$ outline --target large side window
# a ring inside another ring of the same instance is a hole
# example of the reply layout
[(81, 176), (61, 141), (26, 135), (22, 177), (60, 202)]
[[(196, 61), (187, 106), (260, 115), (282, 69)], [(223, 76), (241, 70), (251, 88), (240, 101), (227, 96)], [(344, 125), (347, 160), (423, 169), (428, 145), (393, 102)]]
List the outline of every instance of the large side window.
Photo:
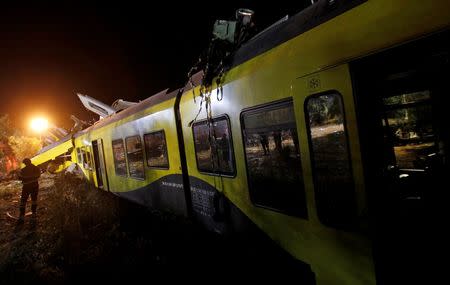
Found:
[(114, 161), (116, 175), (123, 176), (127, 176), (127, 171), (125, 154), (125, 150), (122, 138), (117, 140), (112, 140), (112, 145)]
[(279, 103), (243, 112), (241, 118), (244, 141), (250, 196), (252, 202), (256, 205), (283, 212), (288, 214), (306, 218), (307, 214), (304, 186), (302, 176), (302, 171), (296, 122), (292, 101)]
[(356, 201), (352, 171), (350, 161), (349, 150), (345, 125), (344, 109), (341, 96), (337, 93), (328, 93), (317, 95), (307, 98), (305, 103), (306, 119), (309, 138), (314, 180), (316, 205), (318, 217), (323, 224), (335, 227), (346, 227), (351, 224), (356, 213)]
[(230, 175), (234, 175), (234, 158), (231, 137), (231, 132), (228, 118), (224, 116), (222, 117), (216, 118), (210, 121), (204, 121), (198, 122), (193, 125), (193, 131), (197, 164), (198, 169), (203, 172), (210, 173)]
[(125, 139), (126, 143), (127, 157), (130, 177), (142, 179), (144, 178), (144, 163), (142, 145), (140, 136), (132, 136)]
[(158, 131), (153, 133), (145, 134), (144, 137), (145, 150), (147, 158), (147, 164), (149, 167), (164, 168), (169, 168), (169, 164), (167, 150), (165, 135), (164, 131)]

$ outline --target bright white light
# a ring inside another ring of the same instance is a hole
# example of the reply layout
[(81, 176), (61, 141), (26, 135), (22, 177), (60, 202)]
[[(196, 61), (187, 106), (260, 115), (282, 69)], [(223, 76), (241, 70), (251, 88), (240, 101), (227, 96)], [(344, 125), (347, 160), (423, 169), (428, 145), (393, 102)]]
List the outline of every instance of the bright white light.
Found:
[(36, 118), (31, 121), (31, 128), (36, 132), (40, 133), (44, 131), (48, 128), (48, 120), (44, 118)]

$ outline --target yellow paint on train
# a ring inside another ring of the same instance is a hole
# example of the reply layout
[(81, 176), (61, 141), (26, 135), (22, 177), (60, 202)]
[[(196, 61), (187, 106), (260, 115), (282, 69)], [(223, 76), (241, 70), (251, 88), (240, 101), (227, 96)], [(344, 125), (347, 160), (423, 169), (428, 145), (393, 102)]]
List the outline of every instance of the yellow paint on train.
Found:
[[(311, 265), (318, 284), (376, 284), (371, 242), (367, 234), (368, 221), (364, 215), (368, 207), (366, 191), (364, 181), (356, 112), (349, 62), (369, 55), (448, 28), (450, 24), (450, 2), (446, 0), (434, 1), (407, 1), (369, 0), (326, 22), (286, 42), (231, 69), (225, 74), (223, 86), (223, 99), (218, 101), (214, 85), (211, 92), (212, 117), (225, 115), (229, 118), (234, 153), (235, 171), (234, 175), (211, 175), (198, 170), (193, 130), (190, 123), (195, 119), (200, 107), (199, 87), (186, 91), (182, 96), (180, 106), (182, 133), (185, 144), (187, 175), (205, 182), (223, 194), (261, 229), (294, 257)], [(100, 127), (95, 125), (75, 136), (72, 157), (73, 161), (78, 161), (76, 150), (85, 148), (88, 157), (92, 156), (92, 142), (101, 139), (106, 167), (108, 188), (113, 192), (123, 194), (146, 186), (168, 175), (182, 175), (174, 105), (177, 98), (173, 97)], [(257, 206), (252, 202), (249, 194), (245, 152), (241, 121), (241, 114), (247, 109), (286, 99), (292, 100), (299, 143), (303, 182), (306, 196), (307, 218), (297, 217)], [(318, 217), (314, 189), (313, 173), (307, 124), (305, 120), (305, 103), (309, 96), (330, 91), (342, 95), (354, 183), (359, 226), (357, 230), (346, 231), (324, 225)], [(112, 145), (113, 140), (139, 135), (142, 141), (144, 134), (161, 130), (165, 131), (169, 164), (169, 169), (158, 169), (146, 167), (143, 179), (130, 178), (129, 174), (122, 176), (116, 175)], [(70, 140), (33, 158), (35, 164), (43, 163), (65, 152), (73, 146)], [(99, 178), (92, 166), (87, 168), (79, 163), (86, 177), (99, 187)], [(196, 120), (203, 120), (207, 116), (203, 110)], [(193, 93), (198, 97), (194, 102)]]
[[(178, 147), (176, 134), (176, 130), (173, 106), (175, 98), (158, 104), (120, 120), (101, 128), (90, 131), (76, 138), (75, 143), (75, 148), (86, 146), (91, 147), (91, 141), (101, 138), (104, 142), (104, 148), (105, 158), (107, 162), (106, 170), (109, 175), (109, 183), (115, 192), (127, 192), (146, 185), (164, 176), (172, 174), (181, 174), (180, 166), (180, 159), (178, 155)], [(114, 161), (112, 156), (113, 152), (111, 142), (116, 139), (126, 138), (137, 134), (141, 135), (160, 130), (165, 130), (170, 168), (167, 170), (150, 169), (146, 168), (144, 179), (134, 179), (127, 176), (121, 176), (115, 175)], [(87, 176), (95, 180), (95, 185), (98, 186), (95, 174), (92, 170), (87, 170), (81, 167)]]
[[(310, 156), (305, 122), (304, 103), (307, 96), (325, 91), (336, 90), (343, 96), (356, 191), (358, 212), (360, 216), (367, 210), (367, 203), (363, 177), (352, 85), (349, 69), (346, 62), (446, 28), (450, 25), (450, 1), (398, 1), (380, 0), (366, 2), (232, 69), (226, 73), (223, 86), (223, 98), (220, 102), (216, 97), (216, 86), (212, 87), (211, 96), (213, 117), (227, 114), (231, 119), (231, 129), (236, 166), (236, 177), (219, 177), (201, 173), (197, 167), (194, 149), (193, 143), (186, 145), (187, 159), (189, 174), (202, 179), (221, 191), (267, 234), (295, 257), (310, 264), (315, 273), (318, 284), (376, 284), (371, 243), (366, 234), (339, 230), (324, 226), (319, 220), (315, 203)], [(240, 122), (241, 110), (287, 98), (293, 98), (300, 144), (301, 157), (308, 209), (308, 219), (297, 218), (255, 206), (250, 200), (245, 165), (245, 156)], [(193, 142), (192, 130), (187, 124), (195, 118), (199, 107), (200, 97), (194, 102), (191, 97), (200, 93), (199, 88), (186, 92), (182, 99), (181, 108), (185, 141)], [(315, 77), (321, 84), (311, 89), (307, 82)], [(361, 218), (361, 228), (367, 228), (367, 221)], [(198, 120), (207, 118), (204, 111)]]
[(46, 162), (53, 160), (59, 156), (68, 152), (70, 152), (73, 147), (72, 142), (69, 138), (68, 140), (58, 144), (54, 147), (47, 149), (41, 151), (38, 155), (34, 156), (31, 160), (34, 165), (40, 165)]

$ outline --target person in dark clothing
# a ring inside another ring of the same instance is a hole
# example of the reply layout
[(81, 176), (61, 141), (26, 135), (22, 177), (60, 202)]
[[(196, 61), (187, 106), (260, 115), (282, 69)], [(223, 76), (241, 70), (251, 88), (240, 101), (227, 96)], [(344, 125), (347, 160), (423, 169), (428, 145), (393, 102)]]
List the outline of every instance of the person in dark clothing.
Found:
[(21, 197), (20, 209), (19, 222), (23, 222), (25, 215), (26, 203), (30, 194), (31, 196), (32, 204), (31, 208), (32, 212), (34, 218), (36, 218), (37, 210), (37, 199), (39, 187), (38, 180), (40, 176), (40, 168), (32, 164), (30, 158), (26, 158), (22, 162), (26, 165), (21, 171), (19, 177), (23, 184), (22, 192)]
[(264, 152), (264, 155), (268, 155), (270, 153), (269, 146), (269, 142), (266, 134), (262, 133), (259, 133), (260, 141), (261, 144)]
[(282, 150), (282, 136), (281, 131), (274, 131), (273, 134), (273, 138), (275, 143), (275, 147), (277, 151), (281, 154)]
[(228, 138), (226, 133), (223, 133), (221, 140), (221, 145), (220, 145), (222, 153), (222, 158), (223, 160), (226, 164), (227, 169), (231, 169), (230, 162), (230, 146)]

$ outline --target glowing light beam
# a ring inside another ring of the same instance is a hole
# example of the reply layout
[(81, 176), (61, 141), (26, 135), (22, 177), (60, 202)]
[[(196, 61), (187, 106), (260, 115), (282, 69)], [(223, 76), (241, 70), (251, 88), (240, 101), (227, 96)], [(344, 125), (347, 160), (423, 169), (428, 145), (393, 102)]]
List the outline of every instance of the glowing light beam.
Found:
[(42, 133), (44, 131), (48, 129), (49, 124), (47, 119), (43, 118), (35, 118), (31, 120), (31, 124), (30, 125), (32, 130), (38, 133)]

